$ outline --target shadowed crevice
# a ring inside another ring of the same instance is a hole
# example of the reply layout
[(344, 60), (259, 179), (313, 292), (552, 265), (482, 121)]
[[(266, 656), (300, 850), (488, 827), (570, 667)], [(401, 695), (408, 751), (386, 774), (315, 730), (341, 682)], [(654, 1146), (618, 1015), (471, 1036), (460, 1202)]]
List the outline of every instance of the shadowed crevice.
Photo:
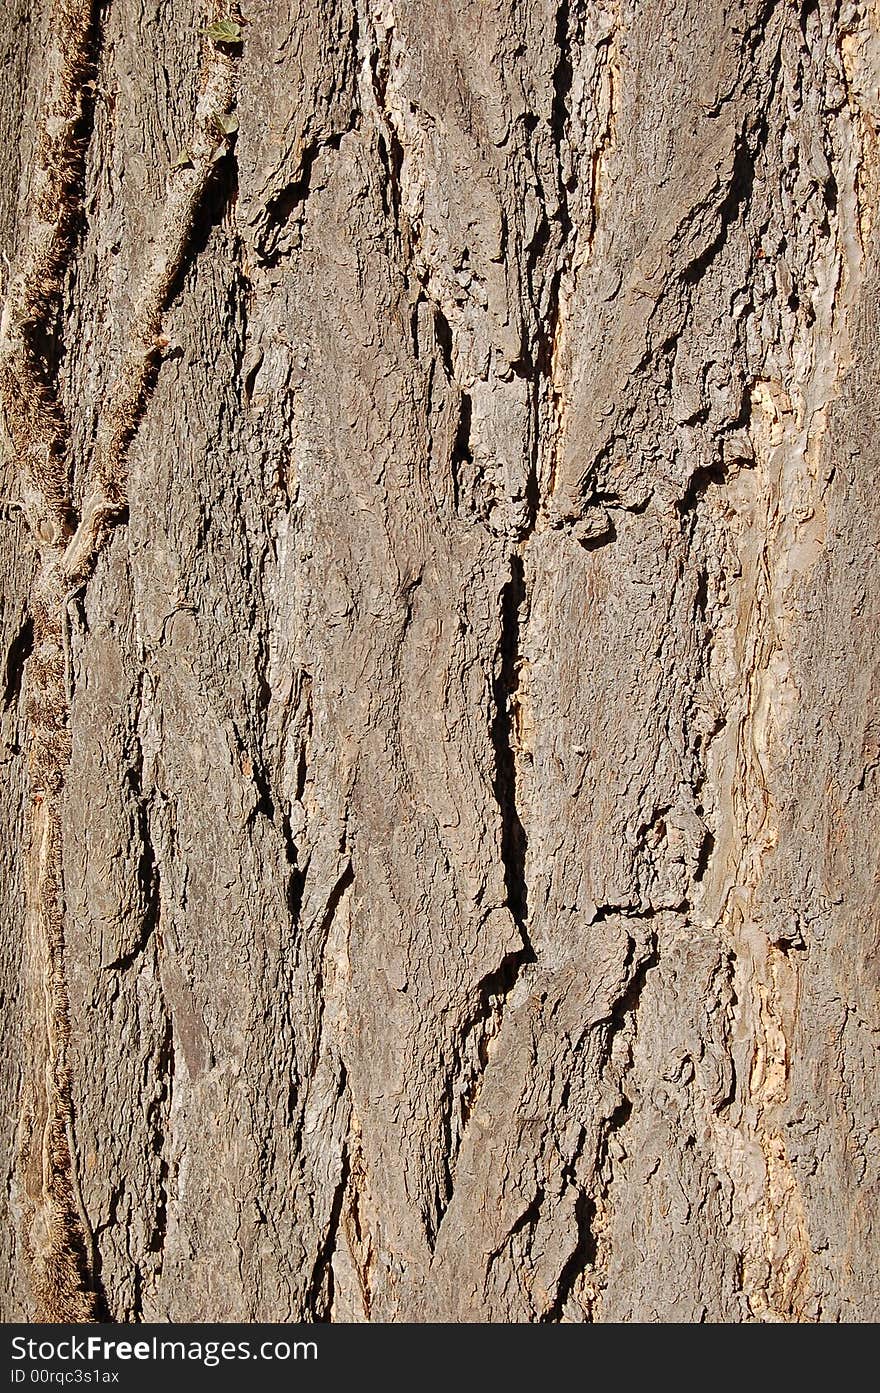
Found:
[(508, 906), (522, 934), (527, 949), (531, 951), (525, 926), (528, 916), (528, 889), (526, 871), (528, 840), (519, 810), (517, 796), (516, 727), (520, 661), (521, 614), (527, 601), (523, 559), (515, 553), (511, 558), (511, 577), (501, 591), (501, 629), (493, 687), (494, 715), (491, 726), (491, 736), (495, 760), (493, 788), (501, 819), (501, 852)]
[(25, 665), (33, 650), (34, 632), (33, 620), (29, 615), (24, 621), (8, 647), (4, 676), (3, 706), (7, 709), (17, 705), (22, 689)]
[[(331, 1323), (334, 1297), (334, 1278), (332, 1262), (338, 1239), (350, 1171), (349, 1158), (347, 1148), (342, 1155), (340, 1174), (334, 1192), (324, 1237), (315, 1260), (304, 1305), (317, 1323)], [(344, 1068), (339, 1093), (343, 1093), (347, 1085)]]
[(141, 801), (137, 809), (137, 824), (140, 837), (141, 848), (137, 871), (137, 882), (143, 908), (136, 940), (127, 952), (105, 965), (108, 970), (123, 972), (130, 968), (143, 954), (159, 925), (161, 912), (161, 878), (150, 831), (149, 807)]
[(596, 1261), (598, 1246), (593, 1230), (597, 1209), (595, 1202), (582, 1190), (575, 1201), (574, 1214), (577, 1238), (573, 1249), (561, 1270), (553, 1303), (540, 1318), (540, 1323), (557, 1323), (563, 1319), (565, 1307), (574, 1290), (577, 1281)]

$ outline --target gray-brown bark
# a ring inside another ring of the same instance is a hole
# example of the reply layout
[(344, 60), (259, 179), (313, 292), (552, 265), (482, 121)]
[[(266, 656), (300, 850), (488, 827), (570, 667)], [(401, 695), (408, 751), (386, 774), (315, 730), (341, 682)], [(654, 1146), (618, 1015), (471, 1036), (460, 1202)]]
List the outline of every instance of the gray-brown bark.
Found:
[[(236, 67), (238, 133), (218, 151), (161, 329), (161, 360), (125, 457), (127, 505), (72, 600), (53, 612), (70, 631), (56, 842), (69, 1079), (67, 1207), (97, 1311), (115, 1320), (863, 1320), (876, 1318), (877, 1089), (877, 545), (878, 151), (880, 36), (873, 6), (844, 3), (442, 3), (438, 0), (262, 0), (247, 11)], [(85, 515), (150, 268), (169, 252), (166, 205), (179, 151), (189, 155), (206, 47), (203, 8), (110, 1), (95, 13), (82, 188), (47, 372), (63, 413), (72, 525)], [(41, 623), (39, 516), (2, 524), (2, 895), (4, 1318), (46, 1310), (29, 1245), (35, 1198), (27, 1104), (45, 1084), (46, 961), (25, 876), (47, 814), (34, 783)], [(14, 2), (1, 40), (10, 95), (0, 112), (0, 225), (13, 276), (26, 261), (54, 4)], [(14, 447), (4, 461), (4, 498), (17, 502), (29, 478)]]

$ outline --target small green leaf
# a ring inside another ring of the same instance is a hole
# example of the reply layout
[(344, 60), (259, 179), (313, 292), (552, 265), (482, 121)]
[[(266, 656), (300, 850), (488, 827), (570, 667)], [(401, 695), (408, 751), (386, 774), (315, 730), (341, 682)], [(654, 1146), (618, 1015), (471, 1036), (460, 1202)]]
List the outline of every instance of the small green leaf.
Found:
[(235, 45), (242, 43), (242, 35), (240, 26), (232, 20), (226, 19), (221, 19), (208, 26), (205, 31), (208, 38), (214, 42)]
[(238, 119), (233, 113), (215, 112), (212, 117), (215, 127), (221, 135), (228, 137), (233, 135), (238, 131), (239, 125)]
[(180, 151), (177, 157), (171, 164), (171, 168), (174, 169), (192, 165), (192, 158), (189, 152), (185, 149)]

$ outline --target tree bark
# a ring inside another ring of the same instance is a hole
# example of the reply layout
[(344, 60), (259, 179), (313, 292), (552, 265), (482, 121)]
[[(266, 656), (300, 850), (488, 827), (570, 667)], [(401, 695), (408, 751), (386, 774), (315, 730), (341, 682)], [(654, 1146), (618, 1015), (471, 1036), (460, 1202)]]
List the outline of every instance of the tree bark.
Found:
[[(4, 1319), (423, 1321), (857, 1321), (877, 1319), (878, 1069), (878, 448), (880, 19), (873, 5), (825, 0), (534, 0), (255, 0), (247, 9), (153, 0), (10, 0), (0, 40), (8, 94), (0, 109), (0, 224), (5, 266), (0, 781), (3, 1200), (0, 1269)], [(52, 67), (81, 43), (71, 86)]]

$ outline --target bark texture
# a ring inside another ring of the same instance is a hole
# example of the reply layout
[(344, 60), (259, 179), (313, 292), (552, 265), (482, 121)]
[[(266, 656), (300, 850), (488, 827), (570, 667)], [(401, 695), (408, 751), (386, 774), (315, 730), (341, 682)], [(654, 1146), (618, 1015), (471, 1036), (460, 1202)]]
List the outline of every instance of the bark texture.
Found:
[[(880, 14), (875, 3), (777, 0), (254, 0), (243, 14), (183, 0), (10, 0), (0, 39), (8, 95), (0, 108), (0, 219), (10, 344), (4, 363), (0, 876), (4, 1224), (0, 1236), (2, 1317), (149, 1320), (829, 1321), (878, 1319), (878, 767), (880, 200)], [(65, 141), (51, 65), (87, 9), (54, 277), (32, 315), (20, 309), (33, 249), (55, 245), (38, 175), (47, 136)], [(15, 403), (47, 442), (51, 487), (26, 449)], [(211, 45), (206, 22), (241, 18), (242, 43)]]

